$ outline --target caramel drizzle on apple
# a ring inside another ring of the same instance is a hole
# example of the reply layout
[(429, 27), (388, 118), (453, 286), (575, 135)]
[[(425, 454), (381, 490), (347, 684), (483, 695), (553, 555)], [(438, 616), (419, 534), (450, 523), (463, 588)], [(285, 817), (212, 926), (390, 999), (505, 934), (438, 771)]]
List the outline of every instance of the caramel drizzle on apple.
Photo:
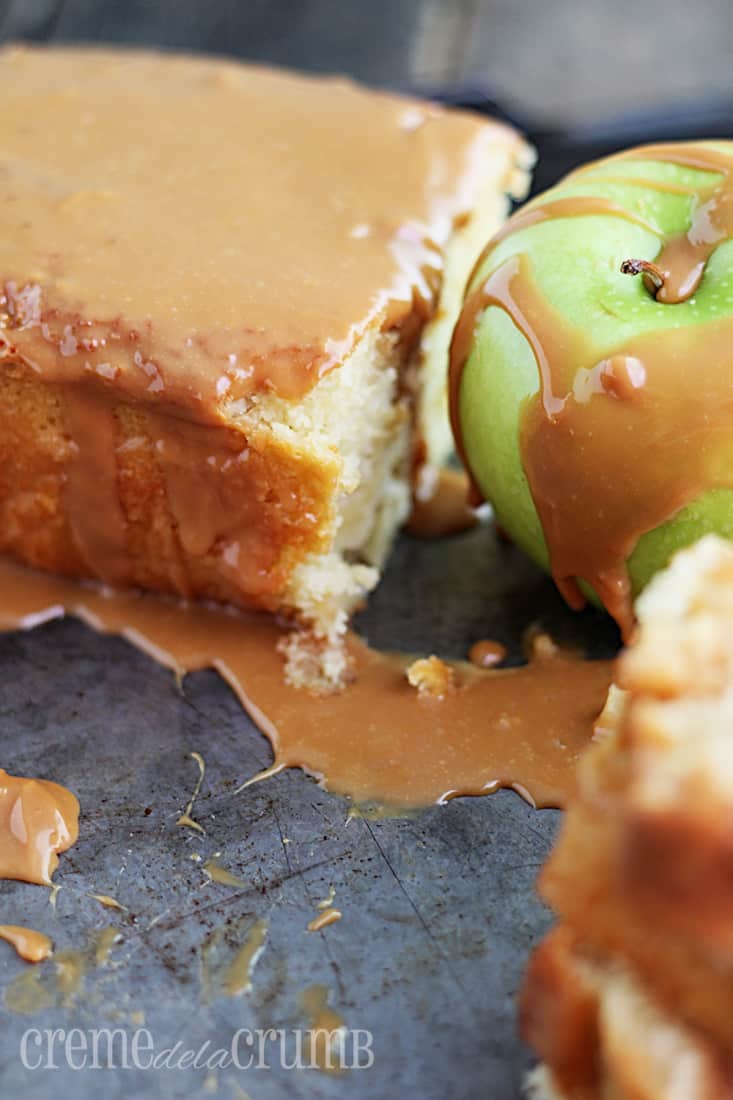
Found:
[[(469, 288), (490, 254), (500, 242), (516, 232), (551, 219), (586, 216), (615, 216), (638, 225), (653, 233), (657, 232), (651, 224), (612, 200), (593, 196), (576, 196), (527, 205), (513, 215), (488, 243), (475, 263), (467, 283)], [(458, 408), (458, 396), (463, 370), (469, 354), (476, 326), (486, 307), (479, 290), (467, 297), (454, 333), (449, 372), (449, 414), (457, 452), (469, 477), (468, 504), (477, 508), (485, 498), (473, 475), (465, 452)]]
[(612, 200), (595, 196), (575, 196), (540, 202), (531, 202), (515, 213), (490, 240), (475, 263), (466, 286), (471, 286), (487, 258), (500, 242), (520, 231), (539, 223), (560, 218), (598, 216), (606, 217), (614, 216), (638, 225), (657, 235), (657, 230), (649, 222)]
[[(731, 178), (733, 163), (729, 154), (713, 148), (694, 144), (683, 146), (651, 145), (621, 155), (623, 159), (640, 159), (640, 155), (646, 159), (660, 161), (722, 175), (722, 180), (699, 192), (693, 192), (696, 203), (688, 233), (671, 238), (664, 243), (661, 251), (644, 273), (645, 286), (658, 301), (668, 304), (678, 304), (691, 298), (699, 287), (708, 261), (718, 245), (733, 235), (733, 182)], [(645, 264), (646, 261), (629, 260), (626, 264)], [(638, 274), (632, 268), (623, 273)], [(656, 183), (650, 182), (650, 187), (657, 188)]]
[[(529, 257), (520, 254), (507, 259), (467, 296), (452, 342), (449, 383), (451, 416), (459, 452), (466, 462), (458, 406), (461, 379), (480, 319), (491, 305), (504, 311), (530, 344), (541, 381), (537, 395), (525, 404), (519, 427), (523, 464), (548, 547), (554, 581), (571, 607), (580, 608), (585, 601), (579, 581), (591, 585), (628, 638), (634, 625), (627, 561), (641, 535), (658, 527), (707, 490), (733, 485), (733, 386), (726, 368), (733, 345), (733, 318), (639, 335), (608, 354), (595, 347), (592, 334), (575, 328), (553, 309), (535, 282)], [(701, 192), (692, 192), (696, 205), (688, 234), (665, 241), (654, 261), (636, 261), (639, 273), (662, 283), (654, 289), (658, 302), (683, 302), (695, 292), (714, 247), (733, 234), (733, 157), (704, 146), (652, 146), (622, 156), (660, 160), (717, 173), (723, 178)], [(547, 217), (579, 216), (602, 211), (637, 222), (634, 214), (601, 198), (574, 197), (537, 205), (515, 215), (498, 239)], [(498, 243), (495, 237), (480, 263)]]

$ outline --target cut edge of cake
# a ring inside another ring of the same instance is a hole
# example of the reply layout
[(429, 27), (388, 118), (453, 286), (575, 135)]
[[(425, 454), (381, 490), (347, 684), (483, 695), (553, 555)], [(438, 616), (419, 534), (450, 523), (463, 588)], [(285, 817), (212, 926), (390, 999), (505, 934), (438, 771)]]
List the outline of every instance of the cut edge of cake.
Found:
[[(431, 482), (434, 471), (444, 465), (453, 449), (447, 402), (447, 366), (450, 342), (469, 274), (485, 243), (503, 224), (512, 201), (525, 197), (535, 153), (520, 136), (506, 129), (506, 141), (494, 145), (484, 167), (480, 196), (455, 229), (444, 252), (441, 287), (437, 305), (407, 360), (400, 362), (400, 335), (369, 328), (350, 354), (296, 405), (271, 395), (253, 402), (251, 413), (238, 421), (245, 431), (251, 426), (247, 416), (269, 422), (275, 432), (292, 432), (294, 446), (337, 452), (340, 467), (332, 523), (332, 543), (322, 552), (311, 553), (298, 563), (288, 582), (281, 610), (291, 614), (300, 626), (283, 640), (287, 681), (296, 686), (328, 691), (344, 685), (349, 675), (348, 655), (343, 643), (349, 619), (377, 584), (397, 532), (410, 515), (415, 481)], [(343, 408), (365, 409), (358, 433), (344, 419)]]

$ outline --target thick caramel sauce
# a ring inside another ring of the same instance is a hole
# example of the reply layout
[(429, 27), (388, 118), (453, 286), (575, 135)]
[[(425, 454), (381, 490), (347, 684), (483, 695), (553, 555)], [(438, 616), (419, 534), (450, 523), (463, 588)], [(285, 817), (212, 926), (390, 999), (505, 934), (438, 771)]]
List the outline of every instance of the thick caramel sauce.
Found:
[[(674, 304), (690, 299), (699, 287), (707, 262), (719, 244), (733, 235), (733, 158), (729, 153), (702, 146), (691, 145), (679, 147), (655, 145), (646, 147), (644, 155), (647, 159), (670, 162), (684, 167), (721, 174), (721, 181), (699, 192), (693, 192), (695, 203), (691, 224), (687, 233), (665, 241), (661, 250), (654, 262), (661, 272), (663, 284), (655, 294), (657, 301)], [(664, 190), (664, 185), (651, 184), (654, 189)]]
[[(450, 374), (451, 415), (458, 446), (465, 460), (458, 407), (461, 378), (481, 315), (490, 305), (504, 311), (530, 344), (537, 365), (540, 391), (523, 409), (520, 431), (523, 464), (548, 545), (554, 579), (572, 607), (584, 603), (578, 580), (589, 582), (628, 636), (634, 619), (626, 562), (641, 535), (661, 525), (708, 489), (733, 485), (729, 464), (722, 460), (733, 428), (733, 388), (728, 367), (733, 339), (733, 318), (641, 334), (600, 360), (594, 350), (592, 334), (573, 327), (551, 307), (535, 283), (529, 257), (520, 253), (504, 262), (468, 295), (453, 339)], [(664, 161), (717, 174), (707, 188), (691, 193), (695, 205), (688, 233), (663, 242), (653, 264), (660, 276), (652, 290), (658, 301), (673, 304), (690, 298), (699, 285), (708, 260), (716, 246), (733, 235), (733, 155), (693, 143), (681, 146), (649, 146), (620, 156)], [(488, 247), (480, 263), (485, 263), (497, 241), (538, 221), (592, 214), (614, 215), (638, 223), (637, 216), (605, 198), (572, 197), (532, 205), (514, 217)], [(668, 190), (668, 185), (642, 181), (650, 189)]]
[(591, 736), (593, 723), (603, 705), (612, 673), (611, 662), (586, 662), (559, 651), (523, 667), (487, 672), (464, 662), (455, 666), (455, 689), (441, 698), (418, 694), (405, 680), (411, 657), (378, 654), (353, 634), (349, 640), (356, 678), (343, 693), (318, 698), (286, 686), (277, 645), (281, 631), (271, 618), (178, 603), (149, 595), (110, 594), (1, 560), (0, 565), (0, 627), (10, 629), (38, 623), (67, 611), (101, 631), (120, 634), (178, 673), (208, 667), (217, 668), (274, 747), (274, 771), (296, 765), (320, 777), (329, 789), (348, 796), (359, 804), (377, 803), (399, 810), (429, 805), (461, 794), (478, 795), (511, 786), (538, 806), (560, 806), (573, 785), (575, 761)]
[(52, 954), (53, 945), (51, 939), (44, 934), (33, 929), (12, 925), (0, 925), (0, 939), (5, 940), (14, 948), (19, 957), (26, 961), (35, 963), (43, 961)]
[[(442, 252), (457, 220), (467, 215), (478, 197), (483, 162), (495, 145), (517, 141), (508, 128), (464, 113), (360, 88), (344, 80), (306, 77), (213, 59), (128, 51), (15, 48), (0, 53), (5, 108), (0, 133), (7, 160), (0, 182), (3, 222), (2, 282), (6, 284), (7, 347), (51, 382), (84, 381), (87, 391), (131, 396), (163, 409), (187, 408), (190, 416), (216, 421), (220, 406), (266, 389), (293, 399), (313, 388), (372, 322), (391, 329), (414, 312), (416, 301), (430, 314), (441, 282)], [(73, 415), (85, 432), (93, 428), (85, 393)]]
[(473, 644), (469, 652), (469, 659), (472, 664), (480, 668), (487, 669), (492, 668), (501, 663), (507, 658), (507, 649), (500, 643), (491, 639), (482, 639)]
[(58, 854), (72, 846), (77, 839), (79, 806), (77, 799), (70, 791), (54, 782), (11, 776), (0, 768), (0, 879), (14, 879), (34, 883), (49, 885), (58, 863)]

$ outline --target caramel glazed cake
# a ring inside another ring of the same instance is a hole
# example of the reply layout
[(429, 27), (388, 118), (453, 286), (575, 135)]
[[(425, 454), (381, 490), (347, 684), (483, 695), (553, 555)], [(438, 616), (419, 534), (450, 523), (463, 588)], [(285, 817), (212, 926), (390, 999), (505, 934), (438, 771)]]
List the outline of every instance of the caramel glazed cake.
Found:
[(557, 845), (541, 875), (539, 890), (561, 919), (532, 958), (520, 1006), (524, 1033), (546, 1063), (530, 1079), (529, 1094), (537, 1100), (731, 1100), (733, 1093), (733, 757), (733, 547), (712, 535), (682, 552), (637, 600), (639, 636), (617, 666), (621, 689), (612, 689), (593, 744), (581, 759), (576, 796), (571, 800)]
[(34, 566), (74, 576), (279, 612), (301, 627), (285, 644), (289, 680), (327, 688), (343, 680), (346, 661), (340, 641), (350, 613), (375, 584), (393, 536), (410, 509), (411, 485), (426, 486), (451, 447), (445, 393), (447, 347), (469, 270), (483, 244), (504, 218), (510, 196), (523, 195), (530, 156), (519, 136), (501, 124), (413, 100), (366, 90), (340, 79), (318, 79), (209, 59), (104, 50), (11, 48), (0, 53), (4, 106), (1, 122), (2, 314), (0, 396), (0, 550)]

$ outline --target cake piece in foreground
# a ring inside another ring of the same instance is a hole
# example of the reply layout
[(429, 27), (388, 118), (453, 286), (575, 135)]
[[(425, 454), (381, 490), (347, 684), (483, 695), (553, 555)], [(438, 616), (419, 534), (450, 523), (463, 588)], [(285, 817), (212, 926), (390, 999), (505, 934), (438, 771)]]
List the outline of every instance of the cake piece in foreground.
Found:
[(622, 692), (613, 691), (595, 742), (581, 760), (578, 795), (569, 808), (560, 837), (540, 879), (540, 892), (561, 920), (532, 957), (522, 998), (522, 1031), (546, 1063), (533, 1077), (531, 1096), (569, 1100), (729, 1100), (733, 1095), (733, 547), (712, 535), (677, 556), (670, 567), (654, 579), (636, 603), (640, 634), (618, 663)]
[(209, 59), (104, 50), (6, 50), (0, 56), (4, 109), (0, 122), (2, 223), (0, 369), (0, 550), (44, 569), (283, 613), (308, 628), (289, 649), (292, 680), (335, 685), (345, 673), (340, 639), (349, 614), (375, 582), (395, 531), (410, 510), (410, 481), (420, 466), (442, 461), (450, 447), (445, 395), (447, 346), (466, 278), (479, 249), (505, 216), (509, 195), (524, 191), (529, 152), (519, 137), (504, 125), (412, 100), (365, 90), (343, 80), (313, 78)]

